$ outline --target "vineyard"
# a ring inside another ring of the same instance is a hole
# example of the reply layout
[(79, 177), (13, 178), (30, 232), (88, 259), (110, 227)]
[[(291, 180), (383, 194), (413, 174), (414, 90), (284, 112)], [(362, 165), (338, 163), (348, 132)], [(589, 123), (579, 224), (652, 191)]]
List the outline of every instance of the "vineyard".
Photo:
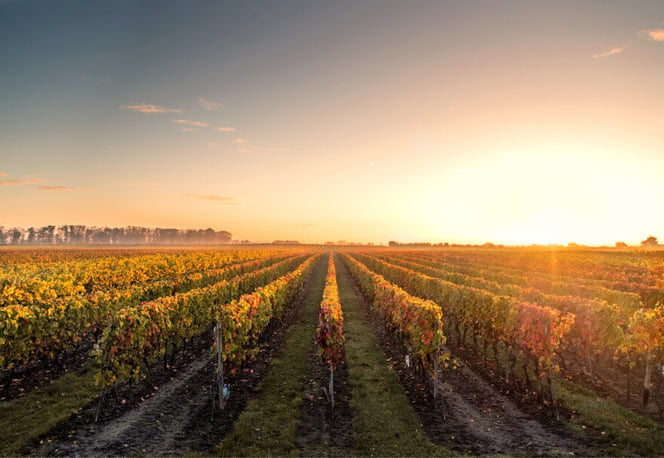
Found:
[(658, 251), (509, 248), (399, 248), (337, 247), (331, 251), (316, 246), (266, 247), (232, 248), (56, 248), (2, 249), (0, 260), (0, 455), (149, 454), (300, 455), (380, 455), (521, 454), (660, 455), (664, 451), (664, 256)]

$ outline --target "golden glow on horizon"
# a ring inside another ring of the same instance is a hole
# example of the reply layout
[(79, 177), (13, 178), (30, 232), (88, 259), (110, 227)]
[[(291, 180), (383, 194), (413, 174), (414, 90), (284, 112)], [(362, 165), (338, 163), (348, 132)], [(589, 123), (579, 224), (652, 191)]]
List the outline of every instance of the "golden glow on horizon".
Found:
[[(652, 214), (652, 203), (656, 198), (657, 173), (658, 165), (638, 157), (632, 158), (614, 151), (593, 151), (588, 144), (533, 145), (514, 149), (509, 153), (489, 154), (458, 168), (447, 169), (445, 180), (431, 179), (418, 192), (427, 196), (419, 207), (418, 217), (425, 227), (429, 226), (440, 234), (449, 229), (468, 225), (466, 243), (482, 243), (482, 234), (490, 234), (484, 241), (509, 244), (566, 244), (571, 242), (587, 244), (611, 244), (627, 238), (629, 243), (638, 243), (641, 232), (634, 234), (635, 222), (642, 221)], [(436, 232), (430, 230), (420, 235), (420, 240), (441, 241), (441, 237), (436, 238)], [(401, 226), (405, 221), (394, 221)]]
[[(431, 163), (431, 167), (381, 170), (381, 163), (351, 168), (340, 164), (346, 178), (303, 177), (287, 165), (275, 172), (274, 181), (267, 181), (261, 186), (249, 185), (241, 191), (235, 205), (225, 205), (214, 195), (215, 184), (195, 195), (207, 198), (190, 199), (194, 195), (167, 190), (159, 183), (145, 188), (125, 186), (111, 194), (92, 188), (78, 194), (49, 192), (36, 189), (26, 191), (39, 196), (40, 205), (29, 207), (30, 197), (8, 201), (12, 213), (24, 213), (27, 207), (38, 211), (48, 224), (139, 225), (186, 228), (209, 227), (232, 232), (236, 238), (263, 241), (294, 239), (304, 242), (320, 242), (341, 240), (384, 243), (389, 240), (463, 243), (546, 244), (612, 244), (619, 240), (634, 244), (639, 242), (650, 228), (634, 233), (634, 224), (652, 212), (652, 202), (658, 199), (656, 185), (661, 163), (619, 153), (623, 147), (592, 149), (592, 142), (533, 143), (516, 147), (508, 145), (496, 146), (501, 153), (479, 154), (449, 166), (444, 162)], [(278, 195), (269, 193), (275, 186), (285, 192), (300, 193), (297, 201), (280, 202)], [(82, 208), (89, 208), (85, 219), (71, 218)], [(329, 188), (341, 182), (334, 193), (321, 193), (318, 187)], [(434, 151), (437, 145), (427, 145)]]
[[(279, 20), (267, 21), (245, 2), (204, 2), (194, 8), (182, 2), (154, 18), (154, 34), (123, 14), (91, 14), (98, 5), (80, 13), (99, 20), (93, 29), (67, 6), (13, 1), (12, 6), (27, 12), (7, 19), (17, 39), (9, 45), (17, 69), (5, 78), (7, 99), (0, 129), (0, 225), (21, 227), (69, 224), (227, 229), (235, 238), (262, 241), (293, 239), (305, 242), (347, 241), (368, 242), (533, 243), (636, 244), (652, 233), (663, 240), (664, 167), (661, 69), (664, 55), (663, 2), (607, 8), (598, 2), (424, 2), (416, 9), (404, 2), (350, 2), (312, 4), (294, 14), (296, 5), (282, 1), (266, 6)], [(81, 69), (98, 60), (99, 75), (80, 76)], [(50, 19), (60, 13), (68, 27)], [(48, 28), (31, 30), (30, 24), (42, 22)], [(45, 68), (59, 78), (43, 78)]]

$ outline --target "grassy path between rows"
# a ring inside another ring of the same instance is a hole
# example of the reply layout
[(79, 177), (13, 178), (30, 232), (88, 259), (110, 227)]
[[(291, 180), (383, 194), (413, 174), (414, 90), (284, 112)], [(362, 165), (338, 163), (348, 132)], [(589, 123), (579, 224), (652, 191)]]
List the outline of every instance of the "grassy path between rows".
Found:
[[(362, 311), (362, 299), (352, 289), (350, 274), (339, 258), (335, 256), (340, 300), (344, 315), (344, 332), (346, 339), (346, 356), (352, 393), (351, 406), (353, 417), (353, 456), (406, 456), (449, 455), (450, 451), (432, 444), (424, 432), (395, 373), (389, 368), (385, 356)], [(296, 439), (310, 358), (314, 351), (314, 337), (327, 267), (326, 256), (322, 256), (312, 273), (307, 292), (301, 304), (300, 317), (288, 332), (282, 352), (272, 360), (270, 371), (258, 386), (256, 397), (249, 402), (230, 433), (217, 448), (216, 454), (237, 456), (287, 456), (306, 455), (307, 451), (298, 448)], [(0, 456), (17, 455), (40, 436), (76, 412), (99, 392), (94, 383), (94, 370), (84, 369), (79, 372), (68, 374), (51, 385), (36, 390), (27, 397), (0, 404)], [(18, 418), (12, 413), (32, 411), (30, 419), (23, 415)]]
[[(344, 316), (345, 349), (352, 392), (351, 403), (354, 445), (352, 454), (356, 456), (412, 456), (451, 455), (449, 450), (432, 444), (424, 432), (395, 373), (388, 366), (386, 358), (361, 309), (362, 300), (352, 288), (349, 273), (336, 257), (339, 294)], [(215, 451), (221, 455), (240, 456), (286, 456), (307, 455), (307, 450), (298, 450), (296, 437), (306, 381), (308, 362), (313, 350), (315, 331), (326, 271), (326, 263), (320, 262), (312, 273), (311, 285), (302, 305), (301, 317), (290, 329), (281, 355), (273, 359), (270, 371), (259, 385), (257, 396), (249, 402), (230, 433)]]
[(324, 281), (327, 271), (327, 256), (322, 256), (312, 271), (309, 289), (303, 301), (300, 318), (289, 330), (282, 353), (271, 361), (271, 369), (257, 388), (257, 396), (249, 402), (237, 421), (232, 431), (222, 442), (216, 450), (218, 454), (226, 456), (294, 456), (298, 455), (295, 439), (303, 397), (303, 389), (307, 373), (308, 361), (314, 343), (313, 339), (318, 319), (318, 313), (324, 286)]
[(558, 388), (556, 394), (557, 401), (569, 409), (579, 413), (572, 418), (565, 420), (565, 425), (581, 434), (586, 435), (608, 445), (603, 454), (610, 456), (664, 456), (664, 425), (636, 412), (630, 410), (611, 399), (598, 396), (595, 392), (569, 381), (559, 380)]
[(353, 394), (351, 401), (354, 428), (356, 432), (355, 445), (356, 454), (366, 456), (410, 456), (451, 455), (452, 452), (431, 442), (423, 430), (416, 415), (395, 372), (389, 368), (386, 358), (361, 309), (362, 300), (353, 289), (349, 271), (341, 261), (340, 256), (335, 256), (340, 300), (344, 316), (344, 328), (346, 357)]

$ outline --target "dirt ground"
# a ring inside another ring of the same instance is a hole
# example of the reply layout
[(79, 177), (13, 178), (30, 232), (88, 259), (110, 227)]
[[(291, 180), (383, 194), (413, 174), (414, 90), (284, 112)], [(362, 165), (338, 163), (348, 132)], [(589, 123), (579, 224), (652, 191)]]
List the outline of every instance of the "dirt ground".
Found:
[[(519, 406), (515, 401), (487, 382), (483, 376), (477, 373), (457, 355), (453, 353), (451, 357), (461, 361), (456, 368), (442, 369), (439, 386), (440, 398), (435, 400), (425, 381), (405, 364), (405, 352), (400, 342), (386, 330), (384, 325), (370, 310), (369, 304), (364, 300), (364, 311), (385, 352), (392, 367), (399, 375), (413, 406), (432, 441), (458, 452), (474, 454), (576, 455), (593, 456), (601, 454), (601, 449), (594, 444), (588, 444), (585, 439), (576, 437), (561, 424), (551, 419), (551, 414), (542, 411), (540, 415), (532, 415), (540, 409), (532, 404)], [(358, 287), (354, 284), (355, 293), (361, 295)], [(472, 354), (462, 355), (472, 358)]]
[(209, 348), (211, 341), (202, 339), (198, 347), (180, 356), (174, 367), (166, 371), (156, 368), (149, 378), (113, 396), (106, 396), (102, 409), (103, 414), (98, 424), (93, 421), (98, 403), (89, 404), (81, 414), (75, 415), (65, 424), (40, 439), (31, 453), (40, 456), (179, 455), (198, 453), (211, 453), (213, 449), (230, 430), (249, 399), (255, 395), (257, 385), (270, 366), (270, 362), (283, 343), (288, 327), (298, 318), (301, 307), (301, 299), (306, 293), (307, 287), (282, 319), (271, 324), (261, 338), (260, 350), (253, 363), (228, 380), (232, 392), (223, 411), (213, 409), (211, 388), (215, 375), (215, 361), (204, 348)]
[(335, 406), (333, 410), (322, 387), (328, 387), (329, 377), (329, 371), (322, 365), (319, 356), (314, 352), (310, 358), (307, 382), (301, 413), (300, 424), (297, 431), (296, 443), (304, 456), (347, 456), (352, 454), (353, 444), (353, 434), (352, 415), (350, 404), (352, 393), (351, 386), (349, 382), (347, 366), (345, 361), (336, 368), (334, 376)]
[[(37, 455), (75, 456), (142, 455), (179, 455), (210, 452), (231, 429), (249, 399), (255, 395), (257, 385), (268, 369), (273, 357), (283, 344), (288, 327), (299, 318), (304, 292), (282, 321), (272, 324), (261, 340), (261, 349), (255, 361), (231, 380), (231, 395), (224, 411), (212, 410), (211, 390), (215, 367), (206, 350), (180, 358), (174, 368), (159, 372), (129, 389), (108, 398), (103, 406), (104, 415), (99, 423), (94, 423), (95, 403), (47, 436), (39, 439), (41, 443), (31, 452)], [(546, 412), (540, 412), (533, 404), (519, 405), (516, 398), (487, 382), (487, 375), (475, 372), (477, 362), (443, 370), (439, 386), (441, 395), (435, 402), (425, 383), (405, 365), (403, 347), (370, 312), (367, 302), (363, 301), (365, 316), (370, 322), (392, 367), (397, 373), (422, 424), (433, 442), (462, 453), (479, 454), (571, 455), (596, 455), (601, 453), (601, 448), (575, 436)], [(307, 455), (352, 455), (353, 438), (352, 417), (349, 404), (352, 395), (345, 363), (335, 371), (336, 407), (333, 413), (321, 388), (327, 385), (328, 374), (313, 351), (309, 358), (307, 382), (303, 388), (304, 401), (296, 441), (299, 448)], [(472, 359), (472, 352), (456, 357)], [(203, 339), (199, 344), (202, 349), (208, 344)]]
[(27, 395), (35, 389), (52, 383), (67, 372), (75, 371), (90, 363), (90, 352), (93, 347), (93, 335), (87, 335), (76, 349), (60, 354), (60, 360), (54, 359), (33, 362), (23, 367), (13, 370), (7, 370), (0, 372), (0, 401), (6, 401)]

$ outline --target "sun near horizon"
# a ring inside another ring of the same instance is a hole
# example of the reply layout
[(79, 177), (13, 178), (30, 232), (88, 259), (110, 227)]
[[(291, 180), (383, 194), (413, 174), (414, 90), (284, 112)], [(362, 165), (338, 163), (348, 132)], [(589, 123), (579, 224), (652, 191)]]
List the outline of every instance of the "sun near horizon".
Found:
[(664, 199), (664, 83), (664, 5), (661, 1), (536, 3), (523, 1), (461, 3), (449, 1), (231, 2), (63, 2), (0, 0), (0, 60), (0, 225), (5, 228), (73, 224), (116, 227), (127, 226), (207, 228), (230, 231), (235, 239), (262, 241), (289, 239), (307, 243), (343, 240), (362, 242), (419, 242), (612, 245), (619, 240), (634, 246), (649, 235), (664, 236), (664, 215), (657, 204)]

